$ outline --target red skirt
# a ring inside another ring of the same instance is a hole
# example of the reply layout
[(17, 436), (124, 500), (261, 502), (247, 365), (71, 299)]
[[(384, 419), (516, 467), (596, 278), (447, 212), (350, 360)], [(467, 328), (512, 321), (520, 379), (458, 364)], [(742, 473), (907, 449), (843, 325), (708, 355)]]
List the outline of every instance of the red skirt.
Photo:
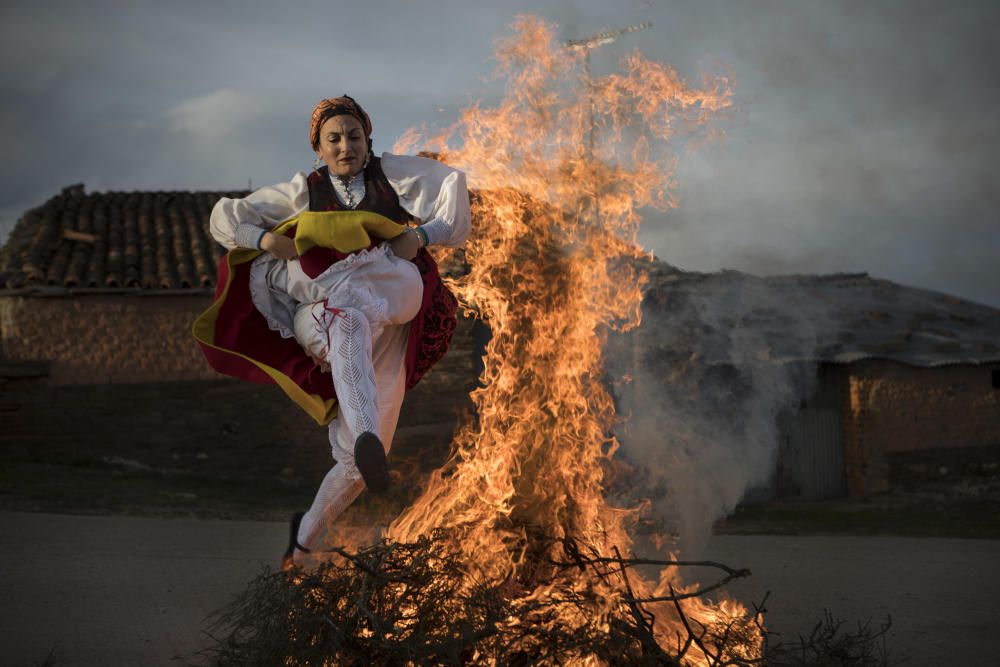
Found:
[[(250, 266), (261, 251), (236, 249), (227, 253), (219, 262), (216, 292), (211, 306), (196, 319), (192, 331), (210, 366), (221, 373), (257, 383), (276, 384), (320, 425), (328, 424), (337, 415), (337, 399), (331, 375), (317, 364), (294, 338), (283, 338), (268, 326), (266, 319), (254, 306), (250, 291)], [(412, 388), (447, 351), (456, 325), (457, 300), (441, 280), (436, 262), (426, 249), (421, 248), (413, 261), (419, 270), (423, 284), (423, 295), (420, 310), (411, 322), (406, 355), (406, 389)]]

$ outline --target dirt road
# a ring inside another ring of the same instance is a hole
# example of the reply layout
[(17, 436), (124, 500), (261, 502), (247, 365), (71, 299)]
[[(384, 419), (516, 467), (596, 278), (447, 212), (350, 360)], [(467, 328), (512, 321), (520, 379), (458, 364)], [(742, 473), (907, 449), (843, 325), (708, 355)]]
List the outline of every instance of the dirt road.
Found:
[[(100, 517), (0, 512), (0, 665), (40, 666), (52, 650), (56, 665), (93, 666), (178, 665), (208, 643), (202, 621), (267, 564), (274, 564), (284, 546), (286, 526), (280, 523), (124, 517)], [(1000, 581), (993, 570), (1000, 561), (1000, 541), (865, 537), (784, 537), (716, 536), (709, 546), (709, 557), (754, 571), (753, 579), (733, 585), (733, 595), (744, 600), (759, 599), (770, 589), (770, 626), (787, 634), (805, 630), (828, 608), (845, 619), (893, 616), (892, 644), (910, 659), (906, 665), (996, 665), (1000, 649)]]

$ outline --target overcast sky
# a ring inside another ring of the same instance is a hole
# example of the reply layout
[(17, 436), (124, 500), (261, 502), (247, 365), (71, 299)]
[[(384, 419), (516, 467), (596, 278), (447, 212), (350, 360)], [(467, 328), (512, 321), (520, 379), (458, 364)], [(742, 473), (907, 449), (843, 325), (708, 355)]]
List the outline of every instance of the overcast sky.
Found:
[(374, 116), (376, 149), (385, 150), (410, 125), (446, 126), (468, 102), (495, 100), (498, 90), (490, 80), (492, 43), (520, 12), (532, 12), (560, 25), (560, 38), (581, 37), (606, 28), (652, 20), (653, 28), (624, 38), (595, 55), (595, 71), (610, 71), (621, 56), (635, 48), (697, 80), (701, 72), (733, 75), (737, 112), (725, 123), (726, 139), (680, 159), (680, 208), (647, 224), (642, 240), (663, 259), (684, 269), (706, 271), (730, 268), (762, 274), (857, 271), (1000, 306), (1000, 186), (994, 161), (1000, 148), (1000, 61), (995, 52), (1000, 3), (992, 1), (847, 0), (622, 0), (477, 1), (263, 3), (247, 2), (6, 2), (0, 12), (0, 126), (5, 158), (0, 164), (0, 235), (4, 238), (24, 209), (39, 205), (66, 185), (83, 182), (88, 190), (233, 189), (285, 180), (310, 167), (313, 157), (306, 138), (309, 112), (318, 99), (349, 92)]

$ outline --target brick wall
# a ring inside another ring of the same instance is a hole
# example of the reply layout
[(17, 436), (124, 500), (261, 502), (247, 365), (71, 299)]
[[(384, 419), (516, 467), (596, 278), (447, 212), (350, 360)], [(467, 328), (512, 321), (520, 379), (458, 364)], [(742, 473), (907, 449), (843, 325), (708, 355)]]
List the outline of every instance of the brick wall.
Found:
[(848, 496), (858, 498), (888, 489), (888, 465), (883, 441), (873, 436), (867, 428), (872, 410), (864, 397), (863, 386), (852, 373), (848, 373), (847, 381), (841, 385), (846, 395), (842, 403), (843, 409), (845, 460), (845, 471), (847, 480)]
[(872, 360), (852, 364), (847, 388), (848, 396), (845, 402), (845, 440), (849, 494), (859, 496), (886, 490), (888, 486), (888, 455), (907, 451), (1000, 445), (1000, 390), (992, 387), (991, 374), (1000, 364), (962, 365), (928, 368), (917, 368), (890, 361)]

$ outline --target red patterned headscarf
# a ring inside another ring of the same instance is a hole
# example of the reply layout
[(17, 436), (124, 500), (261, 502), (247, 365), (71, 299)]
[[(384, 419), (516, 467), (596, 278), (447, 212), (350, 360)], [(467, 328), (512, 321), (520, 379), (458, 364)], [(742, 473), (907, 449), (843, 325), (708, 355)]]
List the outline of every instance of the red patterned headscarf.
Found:
[(339, 97), (324, 99), (316, 105), (312, 113), (310, 127), (310, 143), (314, 150), (318, 148), (320, 130), (324, 122), (331, 117), (338, 115), (349, 115), (357, 119), (361, 124), (366, 137), (370, 140), (372, 129), (371, 121), (368, 115), (356, 101), (347, 95)]

